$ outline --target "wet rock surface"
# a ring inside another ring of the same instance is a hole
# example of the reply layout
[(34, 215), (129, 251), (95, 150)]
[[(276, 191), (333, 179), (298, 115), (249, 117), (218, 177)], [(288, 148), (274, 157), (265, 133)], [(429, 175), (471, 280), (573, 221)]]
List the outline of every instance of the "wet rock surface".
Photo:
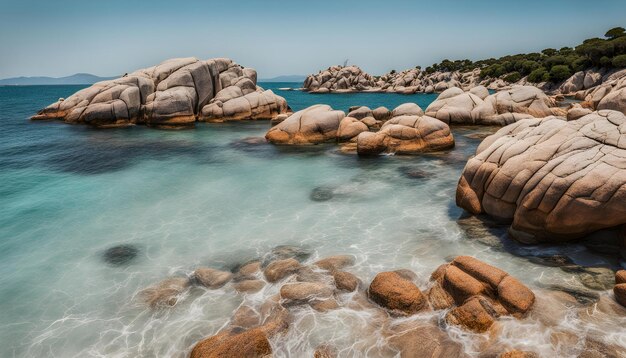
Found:
[[(248, 261), (229, 272), (203, 267), (194, 270), (191, 279), (176, 277), (163, 280), (140, 293), (139, 297), (152, 309), (163, 309), (193, 297), (199, 274), (204, 272), (209, 279), (222, 278), (221, 292), (243, 298), (245, 302), (235, 308), (229, 321), (215, 333), (195, 344), (191, 351), (191, 357), (257, 356), (286, 353), (280, 343), (283, 336), (294, 334), (289, 326), (302, 323), (293, 320), (295, 314), (303, 320), (312, 315), (328, 315), (363, 314), (369, 319), (359, 325), (384, 343), (376, 348), (376, 356), (427, 357), (469, 357), (465, 347), (451, 333), (459, 329), (467, 334), (490, 338), (477, 348), (480, 357), (533, 357), (537, 353), (524, 349), (514, 349), (498, 340), (502, 332), (501, 320), (525, 319), (529, 325), (536, 321), (548, 327), (556, 327), (565, 319), (575, 319), (584, 322), (601, 322), (601, 315), (619, 315), (626, 312), (619, 304), (618, 296), (626, 276), (620, 271), (615, 274), (616, 290), (615, 297), (597, 293), (596, 308), (582, 304), (570, 294), (553, 290), (539, 290), (538, 297), (528, 288), (506, 272), (470, 256), (458, 256), (433, 270), (430, 282), (424, 282), (416, 272), (406, 269), (381, 272), (374, 277), (368, 287), (363, 287), (360, 277), (349, 271), (357, 259), (351, 255), (336, 255), (317, 259), (303, 258), (300, 262), (294, 258), (299, 253), (312, 253), (296, 246), (279, 246), (262, 256), (274, 258), (263, 269), (260, 260)], [(309, 353), (319, 357), (335, 357), (347, 352), (374, 354), (370, 345), (359, 348), (359, 342), (344, 346), (335, 344), (312, 346)], [(577, 354), (621, 354), (621, 347), (588, 337), (584, 347), (570, 348)], [(556, 344), (563, 344), (573, 333), (563, 330), (554, 333)], [(242, 290), (241, 285), (260, 285), (251, 291)], [(262, 299), (257, 293), (261, 290), (267, 293)], [(267, 276), (268, 269), (278, 274)], [(206, 295), (218, 291), (204, 290)]]

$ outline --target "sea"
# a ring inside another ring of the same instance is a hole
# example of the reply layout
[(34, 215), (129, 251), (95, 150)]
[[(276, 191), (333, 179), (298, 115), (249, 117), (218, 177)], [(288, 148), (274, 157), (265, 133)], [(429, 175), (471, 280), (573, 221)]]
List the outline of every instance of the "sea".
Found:
[[(454, 204), (456, 185), (465, 164), (483, 138), (499, 128), (452, 127), (456, 146), (449, 151), (412, 156), (385, 156), (365, 158), (343, 153), (333, 144), (304, 147), (277, 147), (259, 140), (271, 126), (268, 121), (247, 121), (218, 124), (197, 123), (195, 130), (154, 130), (143, 126), (105, 130), (53, 121), (30, 121), (30, 115), (61, 97), (66, 97), (86, 86), (0, 86), (0, 357), (186, 357), (196, 342), (225, 328), (233, 312), (241, 305), (256, 306), (274, 296), (280, 286), (270, 285), (256, 294), (238, 295), (229, 284), (217, 290), (193, 289), (171, 309), (153, 311), (138, 299), (139, 291), (168, 277), (189, 275), (198, 266), (227, 269), (263, 255), (280, 245), (296, 246), (311, 253), (309, 262), (331, 255), (354, 255), (357, 264), (347, 269), (367, 284), (379, 272), (403, 268), (415, 271), (420, 288), (427, 289), (431, 271), (457, 255), (473, 255), (512, 274), (535, 291), (539, 300), (549, 296), (545, 289), (556, 284), (583, 289), (579, 274), (545, 264), (541, 258), (563, 256), (581, 266), (616, 267), (616, 259), (590, 251), (581, 244), (521, 246), (507, 236), (507, 225), (469, 216)], [(288, 334), (271, 342), (277, 357), (310, 357), (320, 343), (334, 345), (342, 357), (378, 356), (385, 339), (372, 331), (373, 312), (344, 307), (325, 313), (298, 307)], [(530, 316), (521, 320), (503, 318), (497, 342), (508, 347), (533, 351), (543, 356), (570, 356), (568, 348), (554, 343), (554, 332), (568, 331), (580, 338), (590, 336), (626, 350), (626, 316), (590, 312), (591, 320), (572, 313), (549, 325), (540, 317)], [(400, 95), (383, 93), (311, 94), (295, 90), (299, 83), (260, 83), (286, 99), (294, 112), (320, 102), (345, 111), (357, 105), (393, 107), (411, 101), (425, 109), (437, 96), (433, 94)], [(474, 357), (484, 348), (485, 336), (449, 327), (448, 334)], [(135, 256), (122, 264), (106, 261), (105, 250), (118, 245), (132, 246)], [(445, 312), (427, 311), (413, 319), (442, 323)], [(610, 299), (610, 291), (596, 290), (596, 295)]]

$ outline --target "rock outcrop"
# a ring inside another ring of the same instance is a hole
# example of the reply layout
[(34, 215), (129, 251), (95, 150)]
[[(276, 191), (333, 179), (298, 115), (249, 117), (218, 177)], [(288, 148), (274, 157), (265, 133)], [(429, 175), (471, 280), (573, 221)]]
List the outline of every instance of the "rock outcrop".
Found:
[(303, 83), (303, 89), (308, 92), (317, 93), (375, 92), (388, 92), (404, 94), (441, 92), (449, 88), (458, 87), (468, 89), (477, 85), (480, 81), (479, 76), (481, 70), (475, 69), (467, 73), (453, 72), (441, 72), (427, 73), (418, 68), (408, 69), (400, 72), (392, 71), (381, 76), (373, 76), (365, 72), (357, 66), (352, 65), (347, 67), (333, 66), (308, 76)]
[(296, 112), (282, 122), (270, 129), (265, 136), (268, 141), (275, 144), (305, 145), (312, 144), (316, 144), (336, 140), (337, 134), (341, 120), (345, 117), (344, 111), (333, 110), (329, 105), (314, 105), (303, 110)]
[(522, 242), (564, 241), (579, 238), (601, 229), (617, 227), (626, 224), (626, 115), (616, 111), (601, 110), (569, 122), (559, 118), (525, 119), (503, 128), (482, 142), (473, 158), (466, 165), (458, 184), (456, 198), (457, 205), (474, 214), (484, 213), (496, 218), (512, 221), (511, 234)]
[(272, 119), (281, 114), (286, 113), (289, 109), (285, 100), (271, 91), (265, 91), (256, 85), (257, 75), (254, 69), (243, 67), (226, 58), (219, 58), (202, 61), (195, 58), (180, 58), (168, 60), (156, 66), (136, 71), (117, 79), (100, 82), (77, 92), (66, 99), (61, 99), (38, 112), (32, 119), (60, 119), (68, 123), (81, 123), (101, 127), (116, 127), (140, 124), (165, 128), (170, 127), (193, 126), (196, 121), (221, 121), (247, 119)]
[(476, 123), (490, 125), (505, 125), (513, 123), (521, 119), (530, 118), (541, 118), (553, 115), (558, 116), (565, 116), (567, 111), (556, 106), (556, 102), (545, 94), (542, 90), (532, 86), (515, 86), (510, 89), (497, 92), (485, 98), (483, 102), (475, 107), (471, 112), (472, 120)]
[(450, 124), (506, 125), (525, 118), (541, 118), (552, 115), (565, 116), (566, 110), (558, 107), (555, 101), (538, 88), (530, 86), (514, 86), (510, 89), (501, 91), (488, 96), (487, 88), (477, 86), (466, 92), (456, 87), (445, 90), (426, 110), (426, 115), (439, 119)]

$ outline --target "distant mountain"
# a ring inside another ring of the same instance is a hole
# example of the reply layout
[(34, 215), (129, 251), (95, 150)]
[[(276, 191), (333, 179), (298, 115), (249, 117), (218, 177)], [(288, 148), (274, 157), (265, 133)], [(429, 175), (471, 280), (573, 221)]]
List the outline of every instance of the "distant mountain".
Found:
[(283, 76), (278, 76), (273, 78), (263, 79), (259, 79), (258, 82), (303, 82), (306, 78), (306, 76), (302, 75), (281, 75)]
[(85, 73), (78, 73), (73, 75), (59, 78), (41, 76), (37, 77), (17, 77), (4, 79), (0, 79), (0, 86), (3, 85), (67, 85), (88, 84), (92, 84), (100, 81), (112, 79), (117, 77), (101, 77)]

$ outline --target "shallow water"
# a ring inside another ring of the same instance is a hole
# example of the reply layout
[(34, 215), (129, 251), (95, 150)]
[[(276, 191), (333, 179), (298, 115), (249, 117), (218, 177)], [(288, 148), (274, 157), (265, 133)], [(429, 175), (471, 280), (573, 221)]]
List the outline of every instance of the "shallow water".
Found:
[[(185, 356), (196, 342), (223, 327), (240, 303), (258, 305), (279, 290), (275, 285), (251, 296), (236, 295), (230, 286), (214, 291), (193, 290), (171, 310), (152, 312), (137, 301), (136, 292), (171, 275), (186, 275), (199, 265), (223, 268), (260, 256), (276, 245), (288, 244), (311, 248), (315, 258), (335, 254), (355, 254), (358, 264), (349, 270), (368, 283), (378, 271), (408, 267), (417, 273), (424, 289), (431, 272), (446, 259), (459, 254), (472, 255), (506, 270), (534, 289), (542, 282), (577, 280), (574, 274), (530, 262), (522, 256), (563, 252), (580, 264), (615, 266), (615, 260), (590, 252), (580, 245), (560, 247), (521, 247), (506, 237), (506, 226), (478, 226), (479, 234), (464, 224), (463, 213), (454, 203), (456, 183), (466, 160), (481, 141), (476, 135), (493, 129), (453, 128), (457, 146), (449, 152), (412, 157), (390, 156), (364, 159), (340, 153), (333, 145), (296, 149), (241, 141), (248, 137), (261, 137), (269, 127), (269, 122), (199, 124), (195, 130), (161, 131), (142, 127), (100, 130), (54, 122), (31, 122), (26, 119), (38, 109), (78, 90), (80, 86), (40, 86), (31, 87), (0, 87), (0, 203), (0, 356), (93, 356), (122, 357)], [(272, 343), (278, 356), (309, 356), (319, 342), (332, 342), (340, 349), (341, 356), (384, 355), (377, 332), (368, 331), (371, 311), (343, 308), (323, 315), (308, 309), (296, 309), (296, 320), (286, 337)], [(549, 331), (567, 328), (582, 336), (588, 333), (601, 336), (608, 342), (626, 347), (626, 318), (603, 316), (597, 326), (571, 317), (550, 328), (543, 327), (537, 319), (505, 320), (501, 339), (514, 347), (533, 350), (548, 356), (568, 356), (550, 343)], [(345, 111), (350, 105), (386, 106), (390, 108), (412, 100), (424, 108), (436, 97), (432, 95), (363, 94), (319, 95), (277, 90), (296, 111), (314, 103), (326, 103)], [(105, 250), (120, 243), (139, 247), (139, 255), (125, 266), (107, 264), (101, 256)], [(451, 336), (465, 344), (468, 353), (477, 353), (481, 337), (450, 329)], [(320, 187), (332, 191), (331, 200), (311, 201), (311, 192)], [(428, 320), (443, 313), (418, 314), (417, 320)], [(265, 84), (266, 88), (294, 87), (294, 84)], [(349, 293), (340, 299), (350, 301)]]

